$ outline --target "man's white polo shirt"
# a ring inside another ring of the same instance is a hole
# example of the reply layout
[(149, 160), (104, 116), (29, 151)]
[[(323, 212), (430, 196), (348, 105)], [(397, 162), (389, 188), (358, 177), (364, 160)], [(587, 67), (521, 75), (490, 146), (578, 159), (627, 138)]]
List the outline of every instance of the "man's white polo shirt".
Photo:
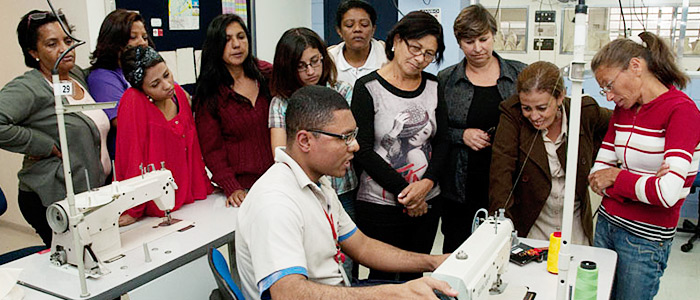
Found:
[(301, 167), (285, 152), (283, 147), (278, 147), (275, 151), (275, 164), (269, 168), (251, 188), (239, 210), (235, 235), (236, 260), (245, 299), (264, 299), (269, 297), (269, 288), (275, 282), (288, 274), (301, 274), (315, 282), (331, 285), (339, 285), (344, 282), (338, 266), (334, 259), (336, 248), (330, 224), (324, 211), (331, 216), (340, 241), (347, 239), (357, 231), (356, 226), (344, 210), (327, 178), (322, 177), (318, 184), (311, 181)]
[(355, 81), (361, 77), (370, 73), (378, 69), (387, 62), (385, 51), (384, 43), (371, 38), (371, 48), (367, 59), (364, 65), (357, 68), (350, 65), (346, 60), (343, 54), (343, 49), (345, 45), (345, 42), (329, 47), (328, 52), (335, 64), (338, 72), (337, 80), (344, 82), (354, 87)]

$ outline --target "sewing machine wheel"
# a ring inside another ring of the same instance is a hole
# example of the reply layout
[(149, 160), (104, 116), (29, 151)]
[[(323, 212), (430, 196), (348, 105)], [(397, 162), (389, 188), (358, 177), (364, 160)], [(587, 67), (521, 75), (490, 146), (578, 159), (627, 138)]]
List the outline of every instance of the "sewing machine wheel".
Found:
[(54, 232), (58, 233), (62, 233), (67, 231), (69, 223), (68, 216), (64, 209), (60, 205), (52, 204), (47, 209), (46, 214), (47, 220), (50, 226)]

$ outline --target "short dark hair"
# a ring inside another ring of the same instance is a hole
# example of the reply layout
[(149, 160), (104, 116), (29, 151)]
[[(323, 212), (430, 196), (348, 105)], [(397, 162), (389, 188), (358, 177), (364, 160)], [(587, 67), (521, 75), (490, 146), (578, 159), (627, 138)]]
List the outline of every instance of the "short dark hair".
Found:
[(289, 29), (285, 32), (277, 43), (273, 64), (273, 72), (270, 87), (273, 95), (285, 98), (289, 98), (293, 92), (303, 86), (299, 75), (298, 68), (303, 52), (308, 48), (314, 48), (318, 50), (323, 57), (322, 61), (323, 67), (321, 75), (317, 85), (325, 86), (326, 84), (335, 85), (336, 82), (337, 72), (335, 65), (327, 51), (325, 44), (318, 34), (310, 29), (303, 27)]
[(453, 28), (455, 37), (458, 43), (462, 38), (471, 39), (476, 38), (485, 34), (489, 31), (494, 35), (497, 33), (497, 22), (490, 12), (480, 4), (475, 4), (464, 8), (458, 15), (454, 22)]
[(444, 36), (442, 27), (435, 17), (425, 12), (419, 11), (414, 11), (407, 14), (392, 28), (387, 37), (385, 50), (386, 56), (389, 60), (393, 60), (394, 56), (393, 45), (395, 36), (399, 36), (402, 40), (419, 39), (428, 35), (432, 35), (436, 37), (438, 45), (435, 61), (439, 64), (443, 59), (443, 54), (445, 49), (444, 40)]
[[(149, 32), (147, 25), (143, 18), (138, 12), (130, 11), (123, 9), (117, 9), (108, 14), (102, 22), (96, 44), (95, 50), (91, 55), (91, 59), (92, 69), (102, 68), (110, 70), (114, 70), (118, 68), (119, 64), (119, 54), (124, 51), (130, 39), (131, 29), (135, 22), (142, 22), (147, 33)], [(150, 47), (154, 48), (156, 47), (149, 33), (147, 40)]]
[(364, 10), (369, 16), (372, 26), (376, 25), (377, 14), (373, 7), (368, 3), (362, 0), (348, 0), (342, 2), (338, 7), (336, 14), (336, 28), (340, 28), (342, 25), (342, 21), (344, 14), (351, 9), (356, 8)]
[(143, 82), (147, 69), (148, 69), (164, 61), (164, 59), (152, 48), (145, 46), (137, 46), (135, 47), (128, 47), (122, 54), (120, 60), (122, 71), (126, 79), (130, 84), (133, 87), (143, 92)]
[[(41, 64), (29, 53), (30, 49), (36, 51), (39, 35), (39, 29), (43, 26), (50, 23), (58, 22), (58, 17), (51, 12), (46, 11), (32, 10), (22, 17), (17, 27), (17, 31), (18, 41), (24, 56), (25, 65), (30, 68), (39, 69)], [(66, 17), (59, 11), (59, 16), (69, 32), (72, 32), (72, 28), (68, 24)], [(45, 17), (36, 19), (32, 17), (31, 21), (29, 17), (35, 14), (39, 14)]]
[(293, 141), (298, 131), (303, 130), (321, 129), (332, 121), (334, 117), (333, 112), (340, 110), (349, 110), (350, 108), (346, 100), (337, 92), (327, 87), (314, 85), (302, 87), (292, 94), (288, 101), (288, 106), (286, 112), (286, 128), (287, 142)]

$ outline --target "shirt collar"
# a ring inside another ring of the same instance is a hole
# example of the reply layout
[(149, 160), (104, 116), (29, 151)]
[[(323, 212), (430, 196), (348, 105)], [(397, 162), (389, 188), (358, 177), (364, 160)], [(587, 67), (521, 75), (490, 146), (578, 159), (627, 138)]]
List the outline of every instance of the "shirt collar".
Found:
[[(562, 142), (568, 135), (568, 120), (567, 115), (566, 113), (562, 111), (562, 120), (561, 131), (558, 137), (553, 141), (552, 142), (556, 144)], [(542, 129), (542, 137), (546, 139), (548, 139), (547, 137), (548, 129), (544, 129), (543, 131)]]
[[(502, 78), (508, 78), (511, 82), (516, 82), (518, 73), (513, 70), (509, 65), (507, 65), (505, 60), (493, 50), (492, 55), (499, 61), (500, 74), (498, 80)], [(466, 56), (459, 64), (456, 70), (460, 80), (465, 80), (471, 82), (466, 75), (466, 67), (467, 61)]]
[[(338, 51), (336, 63), (336, 67), (338, 71), (346, 71), (355, 68), (349, 64), (344, 57), (343, 50), (346, 42), (342, 42), (336, 46), (336, 51)], [(377, 57), (376, 51), (380, 51), (378, 44), (375, 39), (371, 39), (370, 46), (370, 51), (366, 60), (364, 64), (356, 69), (361, 70), (368, 68), (365, 66), (375, 66)]]
[(286, 147), (276, 147), (275, 150), (275, 162), (284, 164), (288, 166), (291, 170), (300, 188), (308, 186), (312, 189), (319, 189), (323, 186), (330, 186), (330, 181), (323, 175), (319, 180), (320, 186), (316, 183), (312, 181), (301, 167), (286, 151)]

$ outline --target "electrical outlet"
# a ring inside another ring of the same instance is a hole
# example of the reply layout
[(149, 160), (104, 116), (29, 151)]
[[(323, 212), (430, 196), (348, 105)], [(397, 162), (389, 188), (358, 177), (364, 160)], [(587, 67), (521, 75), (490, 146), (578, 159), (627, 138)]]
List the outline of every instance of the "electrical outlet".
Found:
[(553, 23), (555, 22), (555, 18), (556, 12), (554, 11), (536, 11), (535, 14), (535, 22), (540, 23)]
[(546, 50), (553, 51), (554, 49), (554, 39), (548, 38), (540, 39), (535, 37), (533, 45), (534, 50)]

